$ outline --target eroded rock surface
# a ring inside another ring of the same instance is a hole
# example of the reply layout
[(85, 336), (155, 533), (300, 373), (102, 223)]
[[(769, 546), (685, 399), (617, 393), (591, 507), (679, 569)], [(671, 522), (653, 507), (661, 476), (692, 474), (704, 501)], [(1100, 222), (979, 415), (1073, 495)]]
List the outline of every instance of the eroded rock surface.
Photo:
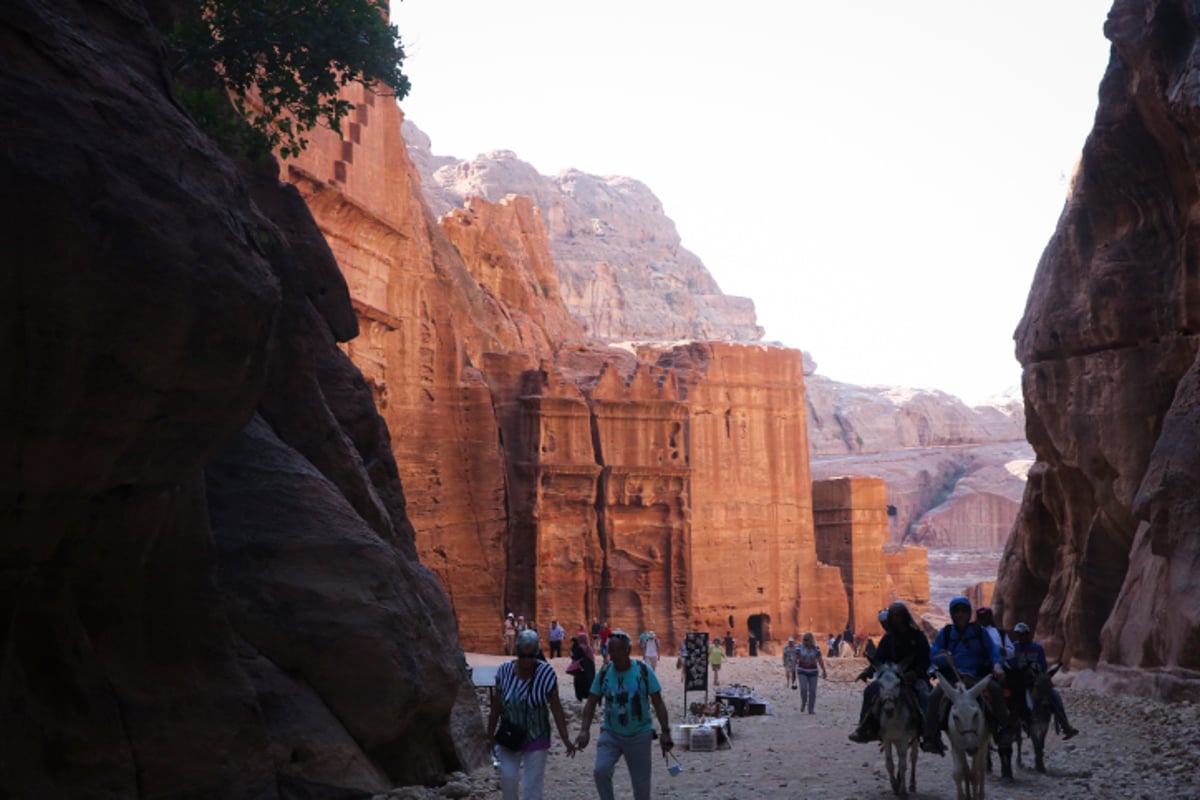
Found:
[(8, 797), (127, 797), (228, 798), (351, 797), (427, 779), (478, 761), (481, 728), (459, 654), (450, 605), (434, 577), (419, 565), (387, 434), (360, 373), (335, 346), (358, 330), (347, 286), (298, 194), (271, 175), (228, 160), (201, 134), (172, 98), (161, 35), (138, 3), (20, 1), (0, 11), (0, 229), (7, 257), (0, 282), (0, 561), (0, 700), (0, 795)]
[(1058, 227), (1042, 257), (1016, 337), (1028, 415), (1028, 434), (1037, 456), (995, 592), (1005, 618), (1036, 619), (1038, 635), (1051, 651), (1062, 650), (1075, 667), (1093, 667), (1080, 682), (1158, 695), (1200, 694), (1200, 536), (1200, 465), (1196, 458), (1200, 402), (1195, 318), (1200, 311), (1192, 254), (1198, 237), (1196, 176), (1200, 168), (1193, 145), (1200, 133), (1196, 85), (1200, 85), (1199, 22), (1187, 3), (1117, 0), (1104, 27), (1113, 53), (1100, 89), (1099, 108)]

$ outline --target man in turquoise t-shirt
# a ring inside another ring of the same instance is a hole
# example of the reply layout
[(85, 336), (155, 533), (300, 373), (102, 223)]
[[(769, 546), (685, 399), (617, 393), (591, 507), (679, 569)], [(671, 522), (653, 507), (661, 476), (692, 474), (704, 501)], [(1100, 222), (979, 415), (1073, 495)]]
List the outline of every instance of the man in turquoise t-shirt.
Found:
[(625, 631), (613, 630), (609, 637), (609, 654), (612, 662), (603, 668), (594, 680), (582, 715), (581, 730), (576, 743), (577, 749), (585, 748), (590, 738), (590, 727), (596, 706), (603, 698), (605, 706), (594, 769), (594, 777), (600, 800), (613, 800), (613, 776), (617, 762), (624, 756), (631, 779), (635, 800), (649, 800), (651, 789), (651, 747), (653, 727), (650, 711), (651, 705), (661, 728), (660, 742), (664, 755), (673, 748), (667, 710), (661, 696), (661, 686), (654, 671), (641, 662), (631, 660), (632, 639)]

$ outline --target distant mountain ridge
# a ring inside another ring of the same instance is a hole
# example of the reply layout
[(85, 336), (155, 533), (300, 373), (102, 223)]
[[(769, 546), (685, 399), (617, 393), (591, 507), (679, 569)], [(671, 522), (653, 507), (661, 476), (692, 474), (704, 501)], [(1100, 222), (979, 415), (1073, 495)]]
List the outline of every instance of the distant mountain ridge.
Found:
[(629, 177), (597, 176), (570, 169), (552, 177), (539, 174), (534, 167), (507, 150), (497, 150), (466, 160), (433, 155), (429, 138), (407, 119), (402, 128), (410, 158), (421, 174), (424, 197), (437, 217), (464, 206), (466, 198), (474, 195), (496, 203), (511, 194), (527, 196), (541, 209), (564, 302), (589, 336), (605, 341), (654, 340), (761, 341), (764, 331), (757, 323), (753, 300), (725, 295), (698, 257), (683, 247), (673, 221), (665, 215), (661, 202), (646, 185)]

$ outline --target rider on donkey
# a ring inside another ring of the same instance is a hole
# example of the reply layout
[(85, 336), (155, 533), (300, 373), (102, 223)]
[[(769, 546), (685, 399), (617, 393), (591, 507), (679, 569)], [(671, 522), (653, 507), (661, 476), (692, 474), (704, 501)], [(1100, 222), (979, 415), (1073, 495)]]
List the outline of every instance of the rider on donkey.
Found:
[[(944, 679), (953, 679), (956, 671), (970, 685), (992, 673), (998, 681), (1004, 676), (1002, 662), (992, 638), (977, 622), (971, 622), (971, 603), (966, 597), (959, 596), (952, 599), (949, 606), (952, 622), (940, 631), (931, 648), (931, 659)], [(924, 751), (944, 755), (945, 747), (940, 734), (945, 709), (943, 705), (946, 699), (940, 685), (931, 692), (926, 710), (921, 747)], [(991, 691), (994, 687), (988, 686), (990, 707), (995, 719), (996, 734), (998, 739), (1008, 720), (1008, 709), (999, 691)]]
[[(898, 601), (891, 604), (886, 612), (886, 617), (880, 620), (886, 631), (877, 649), (873, 660), (875, 664), (894, 663), (903, 666), (907, 683), (913, 687), (918, 704), (917, 714), (927, 705), (930, 689), (926, 675), (930, 667), (930, 650), (928, 640), (914, 621), (905, 604)], [(862, 743), (877, 740), (879, 724), (876, 703), (880, 688), (877, 682), (871, 682), (864, 690), (859, 725), (848, 737), (852, 741)], [(874, 668), (870, 666), (857, 677), (864, 681), (873, 674)]]
[[(1044, 674), (1048, 672), (1048, 666), (1044, 648), (1033, 640), (1031, 629), (1026, 623), (1020, 621), (1013, 629), (1016, 641), (1010, 663), (1018, 669), (1033, 664)], [(1062, 738), (1066, 741), (1080, 732), (1069, 724), (1061, 696), (1055, 688), (1051, 692), (1053, 713), (1058, 723)]]

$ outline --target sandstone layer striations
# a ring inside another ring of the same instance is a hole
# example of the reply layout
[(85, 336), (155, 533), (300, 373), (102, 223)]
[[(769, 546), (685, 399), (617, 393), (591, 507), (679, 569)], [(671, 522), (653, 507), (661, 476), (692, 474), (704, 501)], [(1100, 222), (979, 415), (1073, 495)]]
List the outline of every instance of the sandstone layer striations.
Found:
[(1104, 28), (1113, 50), (1100, 90), (1097, 116), (1057, 229), (1041, 259), (1016, 339), (1026, 401), (1028, 435), (1038, 455), (995, 591), (1006, 622), (1024, 619), (1036, 624), (1039, 638), (1077, 667), (1095, 667), (1084, 675), (1087, 682), (1164, 696), (1200, 694), (1200, 506), (1195, 502), (1200, 490), (1200, 365), (1197, 360), (1200, 301), (1195, 268), (1200, 203), (1195, 180), (1200, 171), (1194, 144), (1199, 137), (1200, 25), (1188, 3), (1117, 1)]
[(7, 797), (297, 798), (362, 796), (478, 762), (482, 730), (458, 652), (451, 607), (433, 575), (420, 565), (390, 442), (361, 373), (337, 347), (358, 329), (347, 286), (299, 194), (259, 169), (233, 163), (199, 132), (171, 94), (161, 34), (138, 3), (27, 1), (0, 13), (0, 229), (6, 252), (0, 310), (0, 554), (0, 699), (0, 795)]

